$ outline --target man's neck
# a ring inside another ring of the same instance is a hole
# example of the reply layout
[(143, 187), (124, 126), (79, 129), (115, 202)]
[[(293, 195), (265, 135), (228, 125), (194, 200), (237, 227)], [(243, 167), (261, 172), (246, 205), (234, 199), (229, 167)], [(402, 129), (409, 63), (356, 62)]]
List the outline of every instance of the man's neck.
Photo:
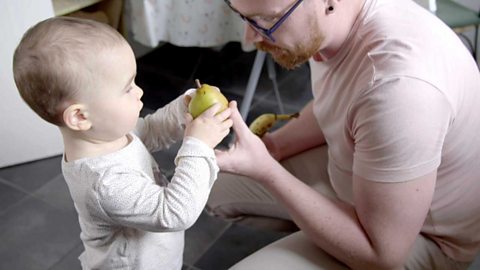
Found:
[(338, 22), (335, 26), (334, 32), (328, 34), (332, 37), (327, 47), (323, 49), (313, 56), (314, 61), (324, 61), (331, 58), (337, 54), (347, 40), (351, 32), (356, 21), (362, 10), (366, 0), (354, 0), (350, 1), (337, 1), (336, 14), (330, 15), (338, 17)]

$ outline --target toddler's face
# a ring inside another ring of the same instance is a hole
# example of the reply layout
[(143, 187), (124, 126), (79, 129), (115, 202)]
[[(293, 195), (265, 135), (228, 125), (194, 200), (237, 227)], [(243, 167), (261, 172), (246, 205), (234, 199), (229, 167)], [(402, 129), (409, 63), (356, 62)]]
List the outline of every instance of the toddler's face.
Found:
[(135, 84), (136, 68), (136, 61), (133, 53), (130, 47), (126, 43), (103, 50), (100, 54), (95, 57), (93, 70), (95, 78), (91, 84), (93, 87), (87, 90), (88, 94), (87, 103), (89, 113), (89, 117), (92, 122), (91, 136), (96, 140), (111, 141), (121, 137), (133, 130), (138, 119), (140, 111), (143, 105), (140, 99), (144, 92)]

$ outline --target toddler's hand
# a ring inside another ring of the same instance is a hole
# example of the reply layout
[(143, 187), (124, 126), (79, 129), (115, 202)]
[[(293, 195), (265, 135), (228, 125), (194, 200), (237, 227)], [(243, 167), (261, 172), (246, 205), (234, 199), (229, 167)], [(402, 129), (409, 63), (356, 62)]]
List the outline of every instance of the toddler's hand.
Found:
[(220, 108), (220, 104), (215, 104), (193, 120), (191, 115), (189, 113), (186, 122), (185, 136), (191, 136), (201, 140), (213, 149), (228, 135), (233, 123), (230, 118), (231, 112), (230, 107), (221, 112), (217, 113)]
[(190, 104), (192, 97), (189, 95), (185, 94), (184, 97), (184, 101), (183, 99), (184, 104), (188, 111), (189, 102)]

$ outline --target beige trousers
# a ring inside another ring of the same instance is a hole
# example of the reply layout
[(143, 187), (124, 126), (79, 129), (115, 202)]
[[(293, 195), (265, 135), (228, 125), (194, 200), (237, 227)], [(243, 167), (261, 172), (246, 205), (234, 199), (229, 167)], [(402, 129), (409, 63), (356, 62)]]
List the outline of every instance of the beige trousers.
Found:
[[(209, 214), (233, 221), (242, 224), (283, 231), (294, 231), (298, 229), (289, 216), (287, 212), (265, 188), (248, 178), (232, 174), (220, 173), (218, 179), (212, 189), (206, 208)], [(298, 270), (309, 269), (348, 269), (347, 267), (323, 251), (306, 238), (302, 232), (296, 232), (271, 244), (258, 251), (236, 264), (232, 269), (294, 269)], [(283, 161), (282, 165), (299, 179), (326, 196), (335, 197), (335, 193), (330, 184), (327, 169), (328, 156), (326, 145), (305, 152)], [(454, 261), (445, 255), (435, 243), (423, 235), (419, 235), (412, 250), (411, 254), (404, 269), (418, 270), (423, 269), (467, 269), (469, 264)]]

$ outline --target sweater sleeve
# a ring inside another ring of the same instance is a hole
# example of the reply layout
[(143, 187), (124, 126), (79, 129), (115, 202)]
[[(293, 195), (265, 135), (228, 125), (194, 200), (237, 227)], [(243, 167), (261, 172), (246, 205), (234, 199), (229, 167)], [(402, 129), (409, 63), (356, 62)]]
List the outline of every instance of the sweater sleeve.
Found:
[(139, 118), (134, 132), (143, 142), (149, 151), (152, 152), (167, 148), (178, 140), (182, 138), (184, 130), (185, 118), (185, 113), (187, 112), (187, 108), (184, 102), (184, 96), (189, 93), (187, 92), (169, 103), (152, 114), (150, 114), (143, 118)]
[(202, 142), (194, 138), (187, 137), (182, 144), (175, 161), (177, 166), (173, 177), (168, 185), (164, 187), (158, 185), (142, 172), (136, 171), (120, 166), (113, 167), (104, 174), (96, 189), (98, 204), (107, 217), (115, 224), (136, 228), (148, 231), (178, 231), (187, 229), (197, 220), (205, 205), (211, 188), (217, 176), (218, 170), (213, 150)]

